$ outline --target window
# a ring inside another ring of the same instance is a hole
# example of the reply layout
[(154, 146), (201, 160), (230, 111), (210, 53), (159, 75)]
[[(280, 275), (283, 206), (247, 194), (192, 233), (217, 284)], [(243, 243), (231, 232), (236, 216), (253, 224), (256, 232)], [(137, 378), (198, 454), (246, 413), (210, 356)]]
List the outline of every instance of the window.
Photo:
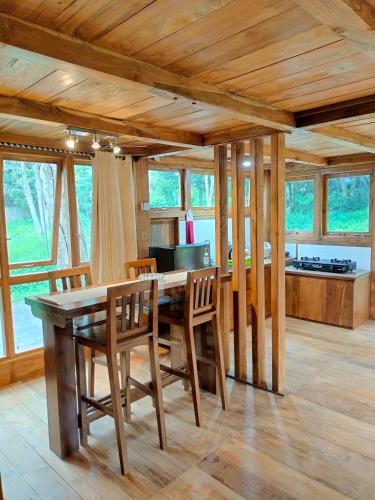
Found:
[(286, 231), (293, 232), (312, 232), (314, 224), (314, 198), (315, 182), (312, 178), (307, 180), (289, 181), (285, 182), (285, 209)]
[(176, 171), (149, 170), (149, 182), (150, 204), (150, 208), (156, 208), (181, 207), (181, 202), (180, 177), (180, 173)]
[(214, 188), (214, 176), (205, 174), (191, 174), (191, 187), (192, 207), (214, 207), (215, 197)]
[(5, 341), (3, 329), (3, 319), (2, 308), (0, 311), (0, 358), (4, 356), (5, 356), (6, 352), (5, 345)]
[(15, 347), (16, 353), (21, 352), (43, 346), (42, 322), (32, 314), (30, 306), (25, 304), (24, 299), (27, 296), (39, 294), (49, 294), (49, 285), (48, 281), (40, 281), (38, 282), (19, 284), (11, 286), (12, 315), (13, 319), (13, 326)]
[(352, 176), (329, 177), (327, 180), (327, 232), (342, 232), (365, 233), (369, 232), (369, 201), (370, 179), (370, 175), (350, 175)]
[(81, 262), (86, 262), (90, 260), (91, 252), (91, 233), (92, 211), (92, 167), (83, 165), (75, 165), (74, 169), (75, 171), (76, 194), (78, 215), (80, 252), (80, 258)]
[(7, 231), (9, 263), (51, 261), (52, 228), (53, 220), (56, 174), (57, 168), (56, 164), (8, 160), (4, 160), (4, 176), (3, 181)]
[[(245, 177), (245, 207), (249, 207), (250, 205), (250, 179), (249, 177)], [(228, 175), (228, 206), (231, 207), (232, 205), (232, 177)]]

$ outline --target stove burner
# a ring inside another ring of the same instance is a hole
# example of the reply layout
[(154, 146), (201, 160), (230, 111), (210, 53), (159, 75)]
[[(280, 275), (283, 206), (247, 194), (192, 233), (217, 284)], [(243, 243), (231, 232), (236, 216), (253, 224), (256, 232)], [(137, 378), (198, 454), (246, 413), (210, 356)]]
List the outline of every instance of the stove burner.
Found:
[(353, 262), (349, 259), (340, 259), (336, 258), (326, 259), (322, 259), (318, 257), (309, 257), (305, 256), (300, 258), (294, 259), (293, 266), (298, 269), (313, 271), (318, 271), (338, 273), (346, 273), (352, 271), (356, 268), (356, 262)]

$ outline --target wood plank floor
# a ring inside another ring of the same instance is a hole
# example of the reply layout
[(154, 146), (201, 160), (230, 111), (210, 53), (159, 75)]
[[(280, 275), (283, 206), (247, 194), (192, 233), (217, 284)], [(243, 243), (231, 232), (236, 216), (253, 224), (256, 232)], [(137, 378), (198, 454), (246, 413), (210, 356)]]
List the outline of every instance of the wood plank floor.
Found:
[[(183, 390), (181, 382), (165, 388), (164, 393), (169, 450), (159, 450), (154, 412), (149, 397), (132, 406), (133, 422), (126, 426), (131, 467), (131, 474), (125, 478), (120, 475), (113, 421), (107, 417), (94, 423), (88, 447), (66, 461), (59, 460), (48, 448), (46, 409), (43, 377), (10, 386), (0, 391), (0, 463), (5, 499), (114, 499), (135, 498), (182, 499), (291, 498), (304, 499), (375, 499), (375, 322), (369, 322), (355, 332), (288, 318), (287, 323), (287, 380), (288, 392), (285, 399), (228, 379), (230, 410), (222, 412), (218, 399), (207, 393), (202, 393), (203, 428), (195, 428), (191, 396)], [(145, 374), (144, 361), (138, 352), (133, 357), (134, 372)], [(98, 389), (104, 391), (107, 385), (104, 368), (99, 366)]]

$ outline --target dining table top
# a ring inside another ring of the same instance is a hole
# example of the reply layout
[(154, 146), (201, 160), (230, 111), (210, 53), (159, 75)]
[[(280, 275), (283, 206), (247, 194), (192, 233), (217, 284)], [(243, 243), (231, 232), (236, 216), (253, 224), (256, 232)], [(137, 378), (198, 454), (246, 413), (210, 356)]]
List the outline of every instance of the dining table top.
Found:
[[(56, 313), (65, 317), (70, 318), (81, 315), (102, 310), (105, 308), (107, 301), (107, 289), (112, 286), (137, 282), (138, 280), (130, 279), (126, 279), (121, 281), (72, 289), (25, 297), (25, 303), (33, 308), (40, 308), (47, 309), (52, 313)], [(163, 295), (167, 292), (173, 289), (181, 289), (186, 286), (187, 275), (188, 271), (172, 271), (164, 274), (164, 280), (158, 280), (158, 285), (159, 295)], [(226, 274), (221, 276), (221, 282), (228, 281), (231, 279), (230, 275)]]

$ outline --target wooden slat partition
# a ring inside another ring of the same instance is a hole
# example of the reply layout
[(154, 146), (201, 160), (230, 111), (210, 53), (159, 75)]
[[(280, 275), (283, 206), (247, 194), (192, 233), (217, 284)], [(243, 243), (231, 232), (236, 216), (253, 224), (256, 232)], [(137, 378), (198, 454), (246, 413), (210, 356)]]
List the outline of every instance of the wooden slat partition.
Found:
[(266, 387), (265, 376), (265, 297), (264, 274), (264, 216), (263, 197), (264, 177), (263, 154), (263, 138), (250, 139), (250, 210), (251, 232), (251, 305), (252, 327), (252, 348), (253, 370), (253, 382), (255, 386)]
[(271, 305), (272, 327), (272, 390), (276, 392), (282, 393), (284, 389), (285, 377), (285, 159), (285, 139), (284, 134), (272, 134), (271, 139), (271, 243), (272, 248), (271, 263)]
[(149, 191), (148, 170), (149, 170), (147, 158), (141, 158), (136, 162), (134, 164), (134, 173), (136, 192), (136, 207), (137, 229), (137, 236), (138, 258), (143, 258), (149, 256), (149, 250), (151, 234), (150, 216), (150, 212), (142, 210), (142, 203), (149, 203)]
[[(216, 257), (216, 265), (218, 265), (222, 274), (228, 273), (228, 183), (227, 160), (227, 149), (226, 145), (214, 146), (214, 164), (215, 186), (215, 235)], [(225, 369), (227, 372), (230, 366), (229, 343), (229, 319), (228, 306), (230, 298), (230, 294), (229, 283), (223, 283), (221, 287), (220, 304), (220, 325), (223, 342), (224, 359)]]
[(235, 377), (247, 381), (247, 343), (246, 320), (246, 279), (245, 256), (245, 169), (244, 165), (245, 153), (245, 149), (244, 144), (238, 142), (231, 145), (232, 196), (232, 237), (233, 249), (232, 253), (233, 267), (232, 281), (233, 289), (233, 307), (234, 329)]
[(371, 277), (370, 300), (370, 318), (374, 320), (375, 318), (375, 174), (373, 171), (371, 175), (370, 194), (370, 217), (371, 225), (370, 229), (371, 233)]

